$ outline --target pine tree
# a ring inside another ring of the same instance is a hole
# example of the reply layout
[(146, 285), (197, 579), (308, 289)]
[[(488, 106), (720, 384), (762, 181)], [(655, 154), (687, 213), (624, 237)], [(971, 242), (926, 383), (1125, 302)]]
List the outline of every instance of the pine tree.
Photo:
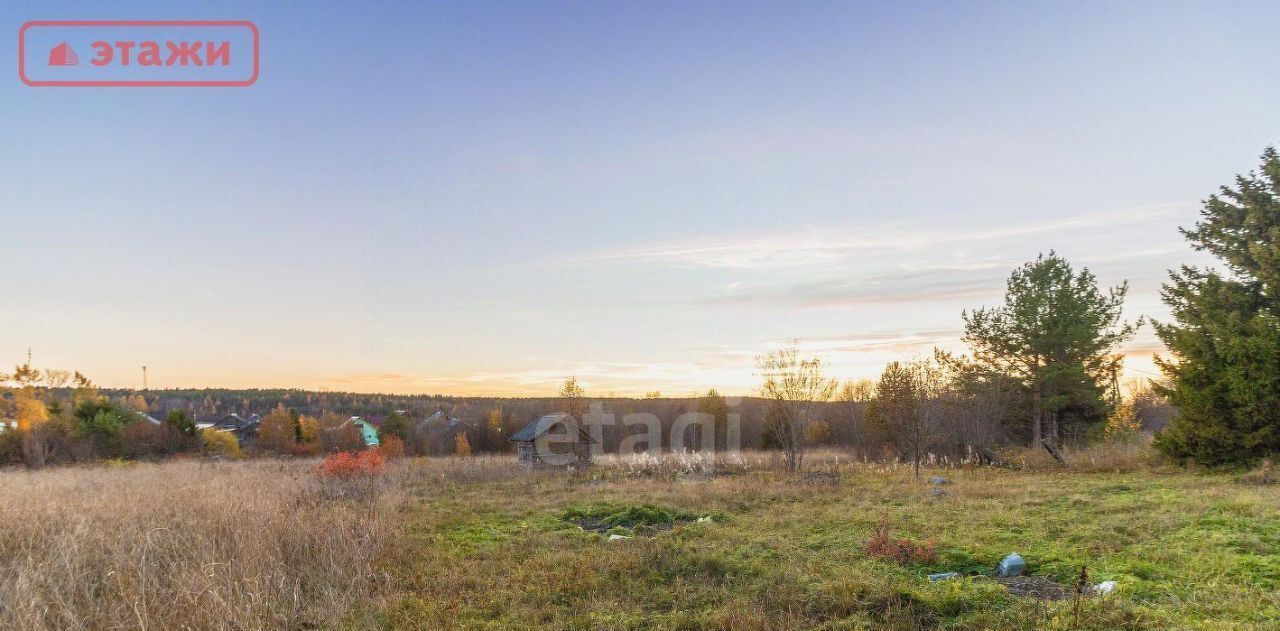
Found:
[(1260, 171), (1236, 177), (1235, 188), (1225, 187), (1204, 202), (1199, 223), (1183, 233), (1195, 249), (1208, 252), (1226, 264), (1226, 272), (1183, 265), (1163, 288), (1163, 301), (1170, 307), (1174, 322), (1156, 324), (1157, 333), (1174, 357), (1170, 360), (1157, 360), (1168, 382), (1156, 387), (1179, 410), (1169, 426), (1157, 438), (1157, 446), (1171, 457), (1207, 465), (1249, 464), (1280, 451), (1280, 157), (1273, 146), (1264, 152)]
[(1015, 270), (1008, 281), (1004, 304), (997, 308), (985, 308), (962, 314), (965, 321), (964, 339), (973, 349), (977, 362), (1019, 383), (1030, 406), (1031, 441), (1038, 445), (1046, 431), (1051, 438), (1059, 438), (1060, 420), (1069, 415), (1086, 424), (1104, 421), (1109, 410), (1105, 395), (1108, 385), (1113, 383), (1120, 367), (1119, 345), (1133, 336), (1142, 321), (1127, 324), (1120, 320), (1128, 283), (1101, 292), (1093, 275), (1085, 268), (1077, 274), (1066, 260), (1052, 252)]
[(185, 438), (194, 439), (197, 434), (197, 427), (194, 419), (184, 409), (174, 409), (169, 411), (166, 417), (165, 422), (171, 426), (181, 435)]
[(407, 440), (409, 436), (409, 422), (405, 414), (398, 410), (391, 412), (383, 423), (380, 429), (380, 437), (394, 436), (402, 440)]

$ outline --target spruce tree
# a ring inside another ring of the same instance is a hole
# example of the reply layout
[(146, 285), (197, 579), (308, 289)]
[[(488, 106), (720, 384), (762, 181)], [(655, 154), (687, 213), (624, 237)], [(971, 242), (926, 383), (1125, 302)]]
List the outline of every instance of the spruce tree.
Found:
[(1211, 466), (1248, 464), (1280, 451), (1280, 157), (1273, 146), (1264, 152), (1260, 171), (1237, 177), (1234, 188), (1224, 187), (1202, 204), (1201, 219), (1192, 230), (1181, 230), (1195, 249), (1212, 254), (1225, 265), (1226, 271), (1185, 266), (1171, 274), (1171, 281), (1162, 288), (1163, 301), (1171, 308), (1173, 322), (1156, 324), (1157, 333), (1172, 354), (1172, 359), (1157, 360), (1167, 381), (1158, 387), (1178, 410), (1170, 425), (1157, 438), (1157, 446), (1169, 456)]

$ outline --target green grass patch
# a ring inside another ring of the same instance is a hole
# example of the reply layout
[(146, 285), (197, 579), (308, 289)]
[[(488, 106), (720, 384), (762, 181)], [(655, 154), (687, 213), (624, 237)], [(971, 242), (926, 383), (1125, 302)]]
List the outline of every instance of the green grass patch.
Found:
[[(408, 536), (391, 559), (393, 583), (385, 605), (363, 622), (380, 628), (551, 629), (1061, 629), (1271, 629), (1280, 613), (1280, 487), (1235, 484), (1229, 477), (1180, 473), (1100, 473), (949, 470), (951, 496), (937, 502), (905, 472), (850, 465), (836, 485), (803, 488), (774, 471), (752, 472), (695, 485), (625, 477), (591, 485), (556, 476), (510, 478), (462, 484), (423, 479), (406, 513)], [(1050, 602), (1013, 594), (992, 578), (995, 565), (1012, 550), (1026, 558), (1029, 573), (1072, 587), (1081, 565), (1088, 565), (1091, 582), (1118, 581), (1116, 593), (1084, 602), (1078, 623), (1070, 600)], [(937, 542), (936, 558), (928, 563), (901, 564), (867, 555), (865, 543), (886, 524), (898, 538)], [(963, 578), (930, 583), (927, 573), (959, 571)], [(607, 534), (646, 535), (626, 542), (602, 543)], [(713, 524), (676, 527), (711, 514)]]
[(619, 534), (625, 536), (653, 534), (662, 530), (670, 530), (678, 524), (696, 521), (699, 516), (691, 512), (648, 504), (636, 505), (622, 505), (606, 503), (575, 507), (565, 510), (561, 517), (564, 521), (577, 525), (583, 529), (604, 534)]

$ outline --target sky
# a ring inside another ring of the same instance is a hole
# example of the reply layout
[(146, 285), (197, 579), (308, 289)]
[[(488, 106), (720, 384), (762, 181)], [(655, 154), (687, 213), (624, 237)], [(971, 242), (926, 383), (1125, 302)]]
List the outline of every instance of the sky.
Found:
[[(141, 387), (144, 364), (152, 387), (280, 387), (373, 392), (516, 395), (553, 394), (564, 376), (576, 375), (590, 394), (753, 392), (755, 357), (794, 340), (839, 379), (873, 378), (888, 361), (922, 356), (935, 346), (961, 351), (962, 310), (998, 304), (1011, 269), (1053, 249), (1109, 286), (1129, 281), (1126, 318), (1168, 316), (1157, 295), (1170, 267), (1207, 262), (1177, 232), (1195, 222), (1201, 200), (1256, 166), (1264, 147), (1280, 142), (1280, 3), (987, 3), (387, 2), (271, 3), (213, 2), (19, 2), (0, 5), (0, 49), (16, 56), (18, 28), (33, 19), (226, 19), (255, 21), (261, 33), (260, 79), (248, 88), (38, 88), (0, 77), (0, 263), (7, 279), (0, 303), (0, 365), (21, 363), (30, 347), (36, 366), (81, 370), (103, 386)], [(1148, 325), (1126, 348), (1131, 376), (1151, 376), (1159, 343)]]

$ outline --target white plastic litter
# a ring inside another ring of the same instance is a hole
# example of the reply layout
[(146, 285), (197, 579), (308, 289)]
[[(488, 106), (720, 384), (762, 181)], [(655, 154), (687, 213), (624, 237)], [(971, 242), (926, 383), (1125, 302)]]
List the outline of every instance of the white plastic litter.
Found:
[(711, 516), (705, 516), (697, 519), (695, 523), (713, 523), (713, 520)]
[(632, 537), (616, 534), (612, 534), (608, 536), (608, 541), (613, 541), (630, 539)]
[(1103, 596), (1110, 594), (1117, 588), (1117, 581), (1105, 581), (1094, 586), (1093, 590), (1095, 594)]

